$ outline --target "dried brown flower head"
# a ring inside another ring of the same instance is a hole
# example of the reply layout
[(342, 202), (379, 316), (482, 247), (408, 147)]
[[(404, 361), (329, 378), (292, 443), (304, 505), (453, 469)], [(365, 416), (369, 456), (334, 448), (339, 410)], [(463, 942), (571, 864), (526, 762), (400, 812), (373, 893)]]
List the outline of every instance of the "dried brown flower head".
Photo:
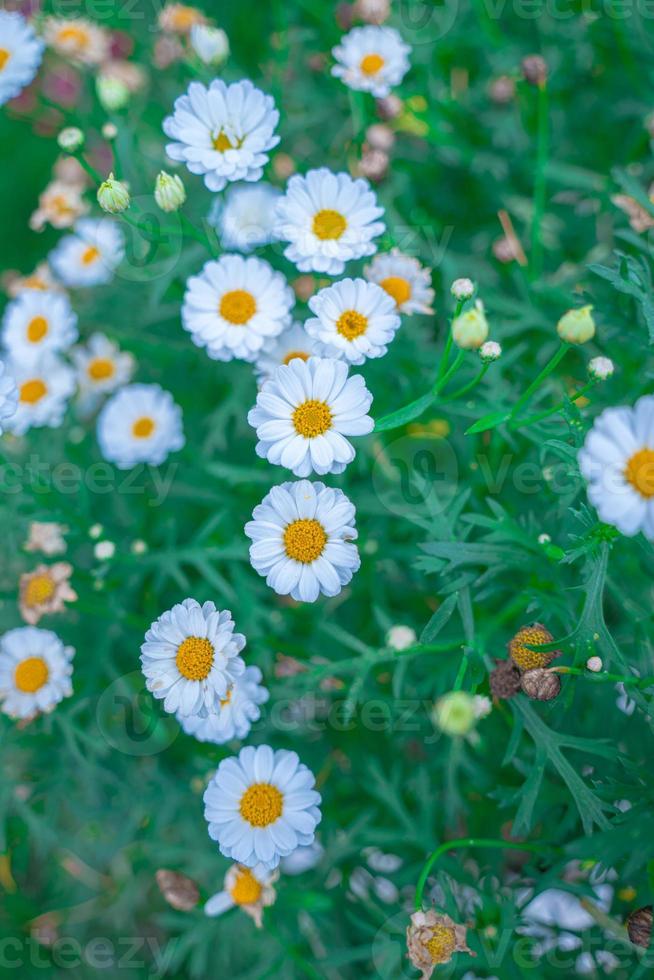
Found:
[(631, 913), (628, 917), (626, 923), (627, 932), (632, 943), (645, 948), (649, 948), (651, 938), (653, 914), (653, 905), (647, 905)]
[(499, 699), (508, 699), (515, 695), (520, 689), (521, 673), (512, 660), (496, 660), (496, 667), (490, 674), (489, 679), (490, 689), (493, 696)]
[(524, 79), (530, 84), (536, 86), (541, 86), (546, 82), (548, 73), (547, 65), (543, 57), (539, 55), (531, 55), (524, 57), (521, 63), (521, 68)]
[(43, 615), (61, 612), (65, 607), (65, 602), (76, 601), (77, 595), (70, 585), (69, 580), (73, 570), (71, 565), (65, 562), (60, 562), (50, 565), (42, 564), (32, 571), (21, 575), (19, 583), (19, 608), (24, 620), (31, 625), (37, 624)]
[(199, 902), (199, 890), (194, 881), (186, 875), (167, 869), (158, 869), (155, 878), (158, 886), (164, 898), (172, 908), (182, 911), (189, 911)]
[(521, 681), (521, 685), (522, 689), (531, 699), (543, 701), (548, 701), (554, 699), (560, 693), (561, 687), (561, 681), (559, 675), (545, 668), (537, 668), (525, 672), (522, 676)]
[(476, 955), (466, 944), (466, 927), (456, 923), (447, 915), (438, 914), (432, 910), (414, 912), (411, 917), (411, 923), (407, 930), (407, 940), (408, 956), (412, 964), (422, 972), (420, 980), (429, 980), (436, 966), (440, 964), (448, 963), (456, 952), (465, 952), (472, 956)]

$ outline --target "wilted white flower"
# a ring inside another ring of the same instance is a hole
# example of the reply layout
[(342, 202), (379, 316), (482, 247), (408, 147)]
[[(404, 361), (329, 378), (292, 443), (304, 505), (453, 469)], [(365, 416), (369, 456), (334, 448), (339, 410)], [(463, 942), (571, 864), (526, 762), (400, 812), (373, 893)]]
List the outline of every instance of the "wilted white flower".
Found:
[(107, 32), (91, 21), (84, 18), (65, 19), (54, 17), (48, 17), (44, 23), (43, 35), (47, 45), (75, 63), (83, 65), (98, 65), (107, 59), (110, 51), (110, 39)]
[(190, 31), (190, 44), (197, 55), (205, 64), (216, 65), (221, 63), (228, 57), (230, 49), (228, 36), (222, 29), (201, 24), (194, 24)]
[(29, 526), (28, 539), (25, 544), (25, 550), (31, 552), (39, 551), (49, 556), (65, 553), (67, 547), (63, 535), (68, 531), (68, 527), (55, 522), (42, 522), (32, 521)]
[(29, 224), (32, 230), (41, 231), (47, 223), (57, 229), (69, 228), (82, 216), (88, 211), (88, 205), (83, 197), (83, 185), (56, 180), (49, 184), (39, 196), (38, 208), (31, 215)]
[(251, 868), (236, 864), (230, 867), (225, 877), (224, 890), (210, 897), (204, 907), (205, 915), (215, 917), (236, 906), (240, 908), (253, 919), (257, 928), (262, 928), (263, 908), (273, 905), (276, 895), (274, 883), (279, 875), (279, 871), (268, 871), (261, 864)]

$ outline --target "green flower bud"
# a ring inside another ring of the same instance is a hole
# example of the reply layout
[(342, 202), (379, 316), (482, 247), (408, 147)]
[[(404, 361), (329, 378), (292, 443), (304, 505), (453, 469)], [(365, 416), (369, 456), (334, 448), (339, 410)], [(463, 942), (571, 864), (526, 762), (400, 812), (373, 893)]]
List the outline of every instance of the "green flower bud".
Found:
[(171, 175), (162, 170), (156, 178), (154, 196), (156, 202), (160, 209), (166, 212), (171, 212), (179, 209), (186, 199), (186, 192), (181, 178), (177, 175)]
[(477, 719), (474, 698), (470, 695), (463, 691), (452, 691), (440, 698), (435, 704), (433, 714), (433, 720), (435, 724), (444, 734), (452, 736), (463, 736), (469, 734), (474, 727)]
[(583, 344), (594, 337), (596, 327), (592, 314), (593, 306), (587, 305), (580, 308), (570, 310), (558, 321), (557, 330), (559, 336), (564, 342), (572, 344)]
[(100, 75), (96, 80), (96, 91), (100, 102), (104, 109), (108, 111), (114, 111), (123, 108), (129, 100), (130, 96), (130, 91), (123, 81), (109, 76)]
[(66, 152), (73, 153), (83, 146), (85, 139), (84, 135), (81, 129), (72, 126), (64, 128), (58, 135), (57, 141), (60, 148)]
[(451, 329), (454, 342), (459, 348), (467, 350), (478, 350), (487, 339), (489, 332), (489, 326), (482, 303), (478, 302), (473, 308), (454, 318)]
[(101, 185), (97, 193), (97, 199), (100, 206), (104, 211), (111, 213), (119, 213), (126, 210), (130, 204), (130, 196), (127, 184), (115, 179), (112, 172), (108, 178)]

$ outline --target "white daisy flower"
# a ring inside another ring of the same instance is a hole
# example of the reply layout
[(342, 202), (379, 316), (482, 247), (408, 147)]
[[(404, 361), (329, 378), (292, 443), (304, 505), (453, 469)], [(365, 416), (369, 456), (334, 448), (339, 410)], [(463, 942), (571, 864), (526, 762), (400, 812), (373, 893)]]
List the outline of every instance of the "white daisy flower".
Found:
[(77, 222), (73, 233), (63, 236), (48, 258), (56, 277), (68, 287), (77, 287), (98, 285), (110, 282), (124, 255), (124, 235), (114, 220), (107, 218), (96, 219), (86, 218)]
[(392, 88), (400, 83), (410, 67), (408, 56), (412, 48), (402, 40), (401, 35), (394, 28), (371, 25), (352, 29), (331, 52), (338, 63), (332, 69), (332, 75), (341, 79), (350, 89), (369, 92), (377, 98), (386, 98), (390, 93)]
[(107, 59), (110, 54), (110, 38), (107, 32), (96, 24), (85, 18), (78, 18), (68, 19), (53, 17), (48, 17), (44, 24), (43, 34), (47, 45), (61, 55), (68, 58), (75, 63), (83, 65), (98, 65)]
[(253, 869), (236, 864), (230, 867), (225, 877), (223, 890), (210, 897), (203, 908), (207, 916), (216, 917), (238, 906), (253, 919), (257, 928), (262, 928), (263, 909), (273, 904), (276, 897), (274, 883), (279, 875), (279, 871), (269, 871), (262, 865), (258, 864)]
[(204, 794), (205, 812), (210, 837), (217, 842), (223, 855), (253, 869), (259, 862), (268, 870), (276, 869), (281, 858), (291, 854), (296, 848), (313, 842), (316, 828), (321, 818), (319, 807), (322, 798), (314, 789), (315, 780), (313, 774), (299, 759), (296, 753), (282, 749), (275, 751), (265, 744), (257, 747), (247, 746), (237, 756), (222, 760)]
[(300, 322), (294, 322), (290, 328), (286, 329), (279, 335), (266, 341), (260, 351), (255, 364), (255, 370), (258, 380), (262, 382), (270, 378), (278, 366), (287, 364), (296, 357), (306, 362), (313, 355), (317, 354), (319, 346), (315, 340), (309, 336)]
[(196, 600), (189, 598), (162, 614), (147, 631), (142, 648), (141, 662), (148, 690), (158, 699), (164, 699), (164, 709), (181, 717), (219, 711), (235, 680), (245, 672), (245, 664), (238, 655), (244, 648), (246, 641), (245, 636), (234, 632), (234, 622), (229, 611), (218, 610), (213, 602), (208, 601), (200, 605)]
[(13, 375), (8, 367), (4, 362), (0, 360), (0, 435), (7, 427), (4, 422), (14, 416), (16, 412), (18, 403), (18, 390)]
[(43, 42), (37, 38), (30, 24), (18, 13), (0, 9), (0, 106), (15, 97), (34, 79), (42, 59), (44, 47)]
[(267, 262), (254, 257), (246, 258), (239, 255), (224, 255), (217, 261), (210, 261), (205, 264), (200, 275), (189, 278), (182, 308), (182, 323), (197, 346), (206, 347), (209, 357), (223, 361), (239, 358), (248, 361), (254, 360), (267, 339), (278, 335), (290, 324), (294, 295), (282, 274), (274, 270)]
[(218, 709), (202, 715), (177, 716), (186, 734), (193, 735), (198, 741), (223, 744), (234, 739), (243, 739), (247, 737), (253, 723), (261, 717), (260, 705), (266, 703), (269, 698), (269, 691), (261, 684), (262, 674), (257, 666), (247, 666), (243, 674), (234, 679), (226, 694), (220, 701)]
[(279, 595), (289, 595), (297, 601), (314, 602), (320, 593), (334, 597), (349, 583), (360, 565), (357, 547), (352, 543), (357, 537), (354, 506), (340, 489), (329, 488), (320, 483), (303, 480), (294, 483), (288, 482), (273, 488), (253, 511), (253, 520), (245, 524), (245, 533), (253, 542), (250, 548), (250, 560), (253, 567)]
[(98, 418), (97, 437), (103, 457), (121, 469), (128, 469), (140, 463), (157, 466), (164, 462), (170, 453), (180, 450), (185, 442), (182, 425), (182, 412), (169, 393), (156, 384), (133, 384), (124, 387), (114, 394), (104, 406)]
[(295, 175), (290, 178), (286, 193), (276, 205), (275, 235), (278, 239), (290, 243), (283, 254), (303, 272), (315, 271), (340, 276), (348, 261), (374, 254), (376, 246), (373, 240), (384, 232), (386, 226), (379, 219), (383, 214), (383, 208), (378, 207), (376, 197), (364, 179), (353, 179), (346, 173), (334, 174), (324, 167), (307, 172), (306, 176)]
[(306, 321), (306, 331), (322, 344), (322, 351), (326, 356), (342, 358), (353, 364), (362, 364), (368, 358), (376, 358), (387, 354), (387, 344), (391, 342), (401, 322), (395, 302), (381, 286), (364, 280), (347, 278), (321, 290), (309, 300), (309, 307), (316, 316)]
[(587, 491), (589, 500), (597, 510), (601, 520), (616, 527), (623, 535), (632, 536), (641, 531), (650, 540), (654, 540), (654, 395), (640, 397), (633, 407), (606, 408), (595, 421), (578, 456), (581, 473), (589, 483)]
[(32, 360), (39, 357), (46, 351), (65, 351), (78, 338), (77, 319), (66, 293), (49, 291), (27, 290), (7, 305), (3, 319), (2, 332), (2, 342), (10, 357), (20, 360)]
[(77, 380), (80, 398), (80, 406), (83, 412), (93, 410), (101, 397), (112, 392), (129, 382), (134, 369), (135, 363), (131, 353), (121, 351), (118, 346), (103, 334), (95, 332), (89, 339), (85, 346), (78, 346), (71, 351), (71, 357), (77, 373)]
[(223, 249), (248, 253), (258, 247), (266, 245), (273, 241), (274, 211), (275, 204), (281, 196), (281, 191), (264, 182), (254, 184), (237, 184), (230, 187), (226, 192), (223, 200), (217, 197), (208, 217), (209, 223), (219, 230)]
[(257, 455), (275, 465), (281, 465), (291, 470), (296, 476), (305, 477), (314, 472), (323, 475), (327, 473), (341, 473), (354, 458), (355, 450), (345, 436), (364, 435), (372, 431), (375, 423), (367, 413), (373, 399), (361, 376), (348, 377), (347, 364), (334, 359), (313, 357), (305, 362), (297, 358), (278, 368), (258, 393), (255, 407), (248, 413), (248, 422), (256, 430), (259, 441), (256, 447)]
[(170, 159), (185, 163), (190, 172), (203, 176), (206, 187), (212, 191), (221, 191), (228, 182), (237, 180), (256, 181), (262, 177), (264, 167), (268, 161), (268, 152), (279, 143), (279, 137), (274, 135), (279, 119), (273, 98), (263, 93), (248, 80), (226, 85), (221, 79), (214, 79), (208, 88), (198, 82), (191, 82), (186, 95), (179, 96), (175, 102), (173, 114), (163, 121), (163, 132), (174, 141), (166, 145), (166, 152)]
[(18, 391), (18, 402), (15, 414), (7, 421), (6, 428), (16, 435), (22, 435), (33, 427), (47, 427), (56, 428), (62, 423), (66, 410), (68, 400), (75, 389), (74, 373), (70, 367), (53, 353), (47, 353), (35, 361), (10, 361), (10, 369), (13, 373)]
[(0, 690), (1, 710), (10, 717), (20, 719), (30, 718), (41, 712), (49, 712), (64, 698), (72, 694), (71, 674), (74, 649), (64, 645), (56, 634), (48, 630), (28, 626), (11, 629), (0, 638)]
[(417, 259), (403, 254), (396, 248), (389, 253), (379, 254), (363, 269), (366, 279), (379, 285), (392, 297), (396, 304), (398, 312), (408, 315), (415, 313), (434, 314), (432, 306), (435, 294), (431, 284), (431, 270), (423, 267)]

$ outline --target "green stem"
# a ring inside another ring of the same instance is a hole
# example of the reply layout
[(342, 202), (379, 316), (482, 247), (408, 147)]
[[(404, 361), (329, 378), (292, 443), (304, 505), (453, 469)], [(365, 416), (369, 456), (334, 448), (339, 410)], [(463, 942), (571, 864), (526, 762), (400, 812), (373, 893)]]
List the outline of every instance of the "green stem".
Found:
[(625, 685), (631, 685), (641, 688), (645, 688), (654, 686), (654, 676), (650, 676), (642, 678), (631, 675), (625, 676), (607, 672), (594, 673), (586, 668), (578, 668), (565, 666), (551, 668), (552, 671), (562, 674), (569, 674), (577, 676), (583, 676), (587, 679), (596, 682), (606, 681), (616, 683), (622, 683)]
[(86, 159), (81, 152), (77, 152), (72, 154), (78, 161), (83, 168), (98, 186), (105, 180)]
[(453, 338), (451, 328), (451, 322), (459, 316), (465, 304), (465, 300), (458, 299), (455, 310), (448, 326), (448, 334), (443, 352), (440, 361), (437, 376), (437, 380), (446, 372), (447, 364), (453, 343)]
[(519, 411), (540, 386), (545, 379), (552, 373), (570, 348), (570, 345), (563, 343), (557, 350), (525, 392), (516, 403), (510, 414), (510, 418), (515, 418)]
[(537, 148), (533, 212), (531, 238), (531, 251), (530, 278), (535, 279), (539, 277), (542, 271), (543, 260), (542, 237), (542, 222), (544, 213), (546, 196), (546, 172), (549, 144), (548, 119), (548, 96), (547, 81), (543, 80), (538, 87), (538, 113)]
[[(553, 407), (525, 418), (526, 419), (517, 420), (509, 425), (512, 430), (532, 425), (562, 410), (566, 406), (566, 401), (562, 400)], [(569, 400), (573, 402), (582, 397), (597, 384), (597, 380), (591, 380), (574, 394)]]
[(415, 906), (418, 910), (422, 908), (424, 889), (429, 875), (433, 867), (441, 856), (452, 850), (464, 847), (485, 848), (514, 849), (537, 853), (549, 848), (556, 851), (561, 849), (546, 843), (513, 842), (504, 840), (480, 838), (466, 838), (443, 842), (430, 856), (423, 867), (416, 887)]
[(455, 359), (450, 367), (435, 384), (433, 390), (433, 394), (438, 394), (456, 372), (460, 366), (465, 356), (465, 352), (463, 350), (459, 350)]
[(489, 368), (491, 362), (487, 362), (473, 379), (469, 382), (451, 394), (447, 396), (447, 401), (458, 399), (476, 386), (482, 380)]

